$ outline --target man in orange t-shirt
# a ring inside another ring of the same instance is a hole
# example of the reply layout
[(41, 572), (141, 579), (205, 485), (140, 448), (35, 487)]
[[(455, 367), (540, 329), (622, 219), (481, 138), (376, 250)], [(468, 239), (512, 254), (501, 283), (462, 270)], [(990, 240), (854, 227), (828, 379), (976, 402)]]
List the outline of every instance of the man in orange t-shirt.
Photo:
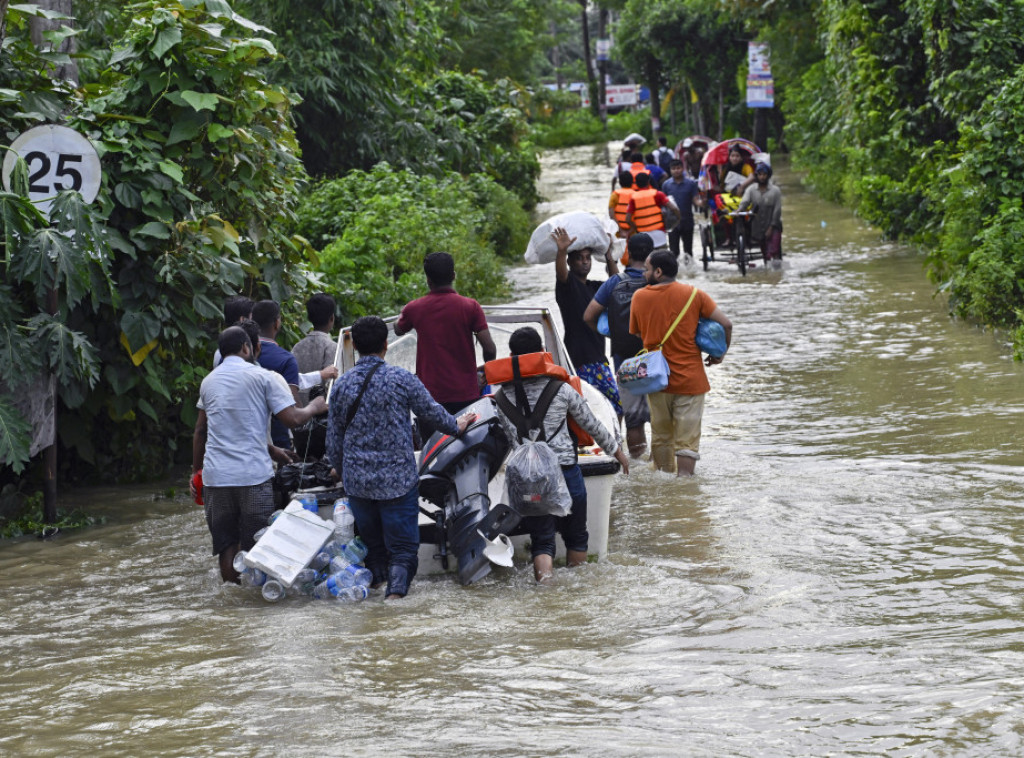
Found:
[[(731, 341), (732, 322), (705, 292), (698, 290), (685, 314), (661, 348), (670, 369), (669, 383), (665, 390), (647, 395), (650, 408), (652, 461), (659, 471), (676, 471), (678, 476), (692, 476), (698, 459), (704, 396), (710, 388), (704, 367), (721, 363), (723, 359), (708, 356), (703, 363), (700, 351), (694, 340), (699, 319), (703, 317), (718, 321), (725, 330), (727, 346)], [(649, 285), (634, 294), (631, 307), (630, 332), (639, 336), (648, 350), (657, 348), (690, 297), (695, 287), (675, 281), (678, 270), (678, 261), (669, 251), (658, 251), (650, 255), (645, 262), (644, 276)]]

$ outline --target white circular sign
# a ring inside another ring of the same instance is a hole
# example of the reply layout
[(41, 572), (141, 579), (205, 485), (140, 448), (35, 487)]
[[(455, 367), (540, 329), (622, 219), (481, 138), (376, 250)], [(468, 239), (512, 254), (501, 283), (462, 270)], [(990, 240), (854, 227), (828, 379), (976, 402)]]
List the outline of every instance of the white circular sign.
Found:
[(4, 158), (2, 170), (2, 182), (5, 190), (10, 191), (10, 178), (18, 156), (24, 159), (28, 167), (29, 183), (29, 198), (42, 212), (47, 213), (57, 192), (64, 190), (74, 190), (80, 193), (86, 203), (92, 202), (97, 196), (101, 179), (100, 159), (91, 142), (81, 134), (70, 128), (56, 125), (43, 125), (32, 128), (21, 134), (13, 143)]

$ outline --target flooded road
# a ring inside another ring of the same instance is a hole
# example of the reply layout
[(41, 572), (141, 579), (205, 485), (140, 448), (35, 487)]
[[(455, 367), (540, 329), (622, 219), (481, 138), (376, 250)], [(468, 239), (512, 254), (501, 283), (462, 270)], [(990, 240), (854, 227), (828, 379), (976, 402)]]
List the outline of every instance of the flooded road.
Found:
[[(218, 581), (202, 511), (181, 498), (153, 499), (152, 489), (88, 491), (73, 501), (109, 518), (110, 523), (48, 543), (28, 542), (0, 547), (0, 700), (3, 704), (0, 755), (444, 756), (571, 756), (1018, 755), (1024, 752), (1024, 618), (1022, 598), (1024, 371), (998, 337), (950, 320), (912, 251), (885, 243), (848, 213), (803, 191), (796, 177), (779, 164), (775, 175), (784, 192), (784, 269), (740, 273), (723, 262), (685, 274), (716, 299), (735, 324), (733, 346), (723, 365), (712, 368), (698, 476), (684, 483), (639, 467), (615, 489), (608, 561), (558, 573), (555, 587), (537, 588), (524, 565), (465, 589), (439, 576), (418, 578), (405, 602), (384, 604), (379, 597), (352, 607), (295, 601), (272, 605)], [(576, 208), (603, 212), (612, 174), (601, 151), (581, 147), (545, 157), (540, 216)], [(553, 267), (513, 270), (521, 301), (553, 304)]]

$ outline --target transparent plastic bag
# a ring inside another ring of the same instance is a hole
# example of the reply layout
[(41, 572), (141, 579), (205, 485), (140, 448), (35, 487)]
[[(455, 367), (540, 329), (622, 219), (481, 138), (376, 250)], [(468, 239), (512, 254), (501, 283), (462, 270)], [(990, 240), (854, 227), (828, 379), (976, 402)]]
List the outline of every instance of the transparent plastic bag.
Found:
[(571, 512), (572, 501), (556, 454), (546, 443), (531, 439), (523, 442), (506, 460), (506, 482), (511, 508), (524, 517), (545, 515), (566, 516)]

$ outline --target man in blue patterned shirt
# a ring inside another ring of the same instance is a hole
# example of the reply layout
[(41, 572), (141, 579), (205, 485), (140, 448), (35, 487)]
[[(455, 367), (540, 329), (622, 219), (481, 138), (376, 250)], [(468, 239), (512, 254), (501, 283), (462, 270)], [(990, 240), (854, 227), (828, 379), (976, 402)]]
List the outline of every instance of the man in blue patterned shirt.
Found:
[[(326, 444), (328, 459), (340, 475), (359, 533), (369, 549), (365, 563), (373, 574), (375, 585), (387, 581), (387, 599), (404, 597), (418, 567), (419, 532), (418, 521), (418, 473), (412, 440), (410, 411), (446, 434), (461, 434), (473, 418), (468, 414), (457, 419), (434, 400), (417, 377), (404, 369), (383, 363), (387, 347), (388, 328), (380, 317), (369, 316), (356, 319), (351, 330), (353, 343), (360, 356), (354, 368), (337, 380), (331, 393)], [(346, 424), (349, 412), (358, 399), (359, 404), (350, 423)]]

